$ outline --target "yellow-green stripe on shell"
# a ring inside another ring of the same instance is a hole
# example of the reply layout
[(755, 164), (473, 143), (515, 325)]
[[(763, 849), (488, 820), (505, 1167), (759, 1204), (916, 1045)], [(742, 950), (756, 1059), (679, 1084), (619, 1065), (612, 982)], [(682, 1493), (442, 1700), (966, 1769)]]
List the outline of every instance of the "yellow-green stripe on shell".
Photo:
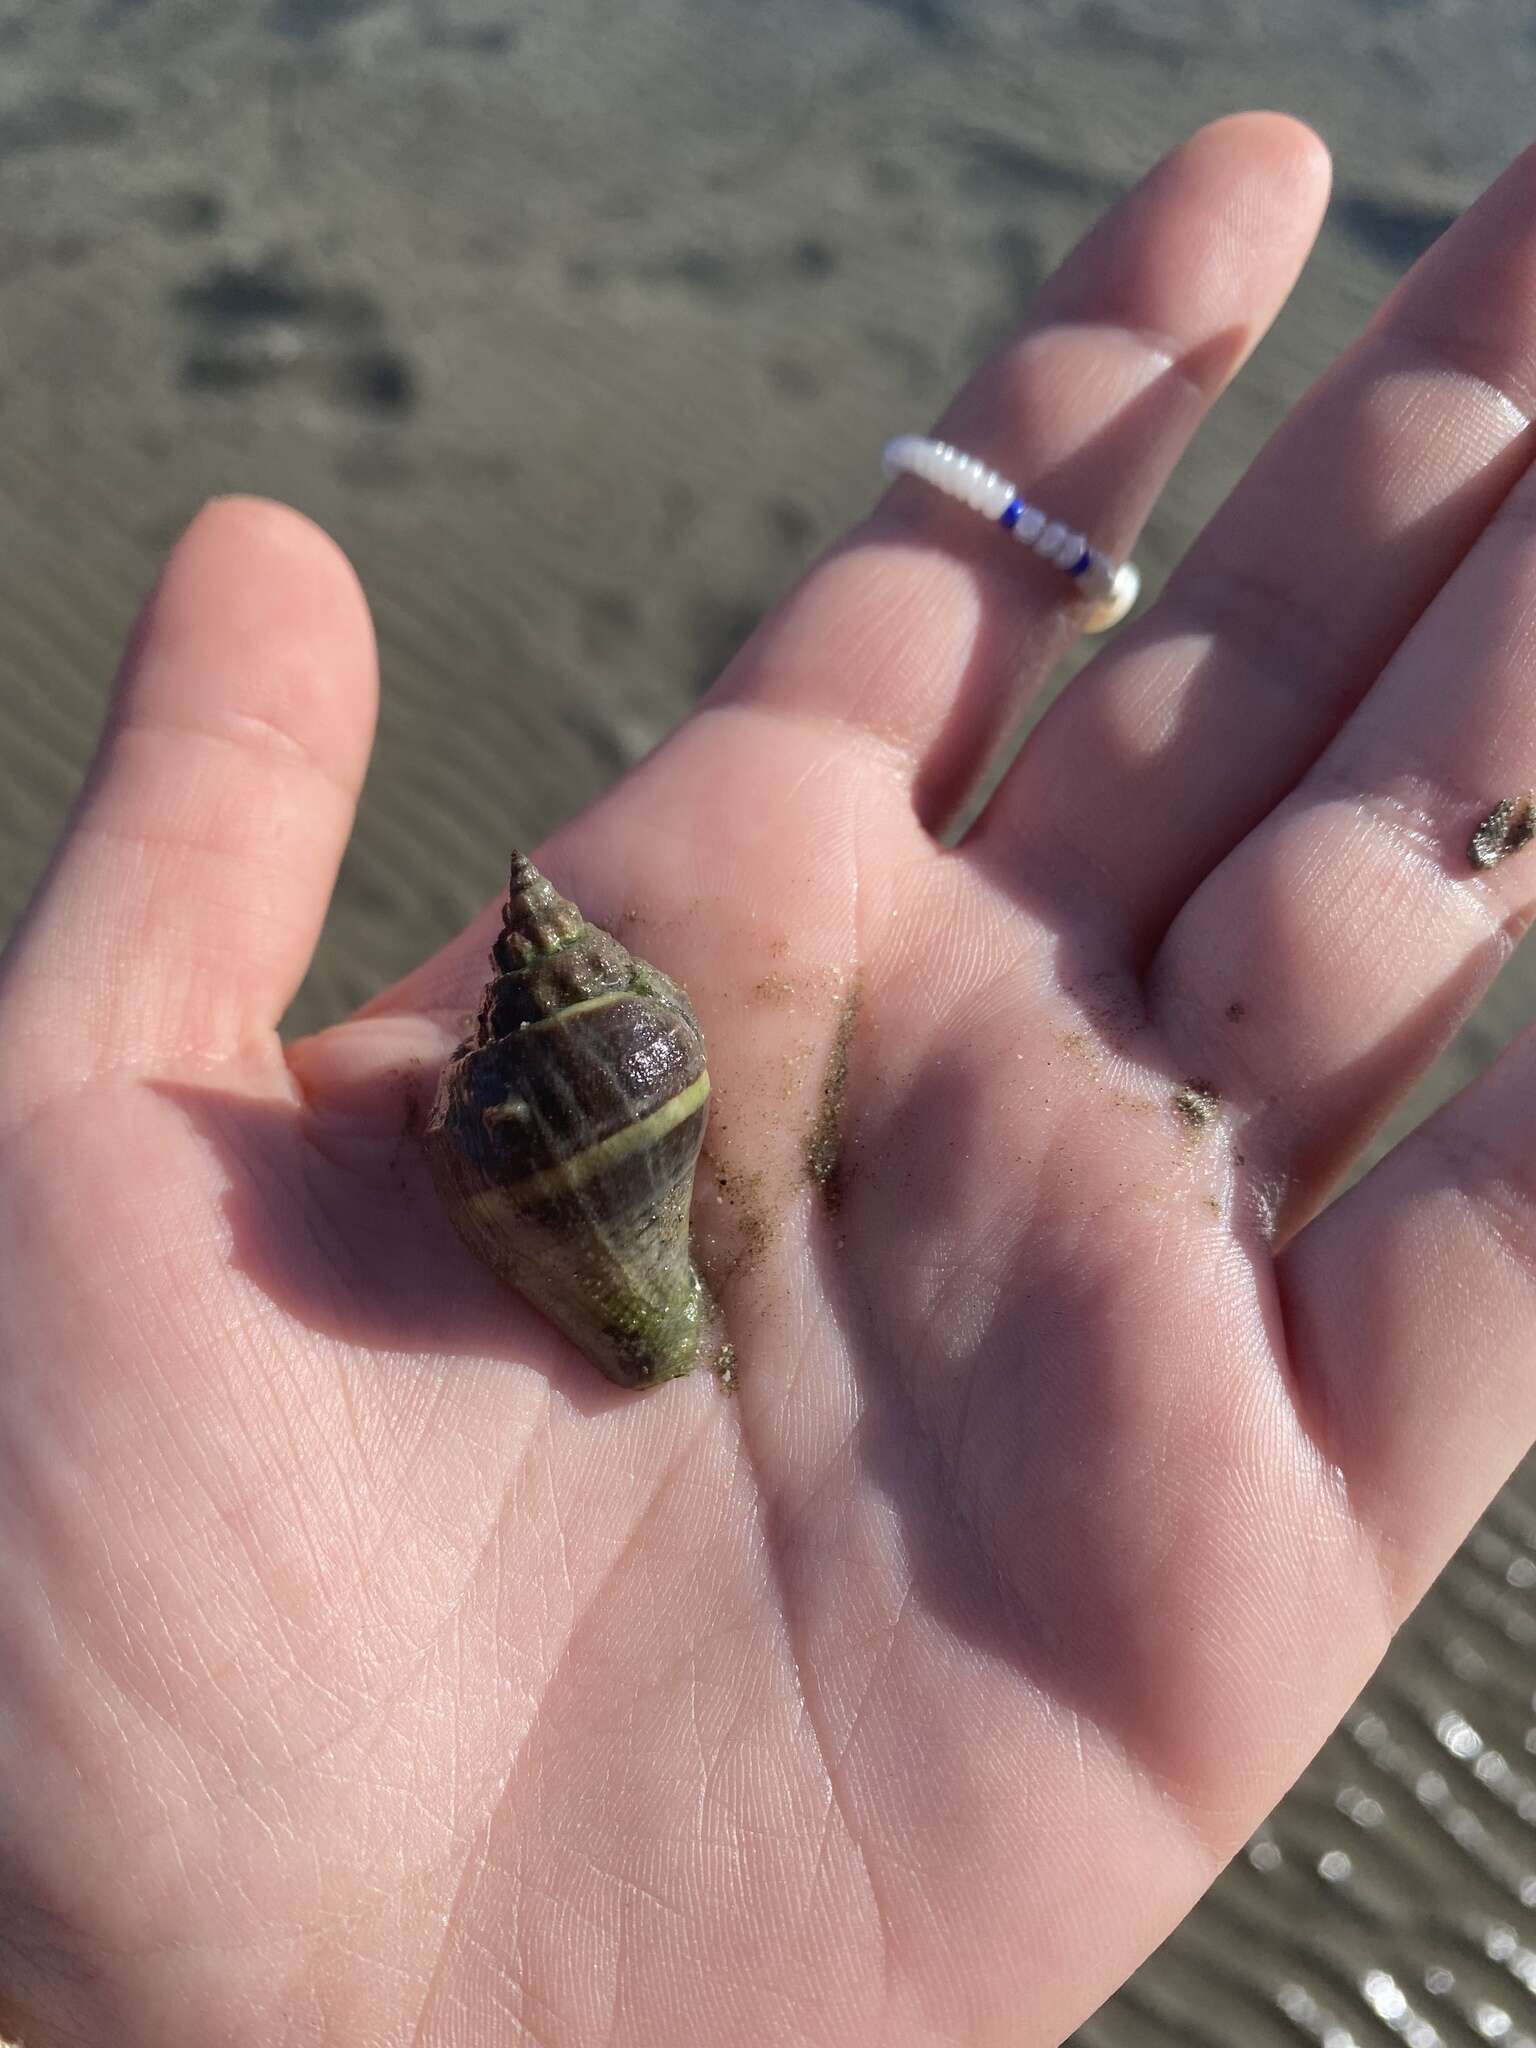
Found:
[(637, 1388), (686, 1372), (695, 1364), (708, 1313), (707, 1298), (690, 1256), (689, 1221), (693, 1174), (707, 1119), (709, 1087), (702, 1034), (685, 992), (562, 899), (525, 856), (514, 854), (509, 896), (475, 1030), (445, 1065), (426, 1136), (434, 1181), (449, 1217), (471, 1250), (561, 1328), (610, 1379)]

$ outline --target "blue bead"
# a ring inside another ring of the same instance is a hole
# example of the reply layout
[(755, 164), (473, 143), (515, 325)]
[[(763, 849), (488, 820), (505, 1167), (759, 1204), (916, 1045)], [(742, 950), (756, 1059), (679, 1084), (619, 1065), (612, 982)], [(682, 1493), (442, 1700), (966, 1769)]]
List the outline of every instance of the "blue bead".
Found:
[(1015, 495), (999, 516), (998, 522), (1004, 529), (1011, 529), (1018, 523), (1024, 508), (1023, 501)]
[(1091, 550), (1085, 547), (1082, 553), (1069, 572), (1074, 577), (1083, 575), (1091, 565), (1092, 559)]

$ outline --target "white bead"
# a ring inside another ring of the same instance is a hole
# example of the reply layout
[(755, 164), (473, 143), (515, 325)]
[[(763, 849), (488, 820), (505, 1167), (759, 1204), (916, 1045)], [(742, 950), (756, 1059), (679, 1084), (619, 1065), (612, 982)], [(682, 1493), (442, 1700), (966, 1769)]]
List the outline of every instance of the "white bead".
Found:
[(990, 519), (997, 520), (1016, 494), (1013, 486), (1006, 480), (992, 473), (977, 509)]
[(926, 446), (918, 436), (902, 435), (888, 441), (882, 453), (881, 466), (887, 475), (894, 476), (911, 471), (921, 472), (922, 456)]
[(1031, 547), (1038, 541), (1046, 525), (1045, 515), (1036, 508), (1026, 505), (1013, 530), (1015, 539)]
[(1074, 570), (1086, 547), (1086, 539), (1083, 534), (1068, 530), (1064, 534), (1058, 549), (1056, 558), (1059, 565), (1069, 571)]
[(1036, 552), (1045, 560), (1056, 562), (1061, 542), (1065, 536), (1066, 530), (1059, 522), (1052, 521), (1046, 525), (1035, 543)]
[(1091, 554), (1090, 566), (1078, 580), (1079, 591), (1082, 597), (1094, 603), (1101, 603), (1113, 594), (1116, 565), (1096, 549)]

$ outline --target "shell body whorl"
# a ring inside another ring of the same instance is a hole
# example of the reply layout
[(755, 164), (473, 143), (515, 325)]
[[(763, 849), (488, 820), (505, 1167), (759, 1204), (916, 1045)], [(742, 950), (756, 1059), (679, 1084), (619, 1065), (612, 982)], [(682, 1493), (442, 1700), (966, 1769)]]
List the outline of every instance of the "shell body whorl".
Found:
[(471, 1249), (569, 1335), (613, 1381), (638, 1388), (688, 1371), (696, 1361), (708, 1303), (689, 1251), (689, 1220), (693, 1175), (707, 1120), (709, 1085), (702, 1034), (684, 991), (581, 915), (523, 856), (514, 855), (509, 896), (476, 1026), (445, 1066), (425, 1138), (434, 1180), (448, 1214)]

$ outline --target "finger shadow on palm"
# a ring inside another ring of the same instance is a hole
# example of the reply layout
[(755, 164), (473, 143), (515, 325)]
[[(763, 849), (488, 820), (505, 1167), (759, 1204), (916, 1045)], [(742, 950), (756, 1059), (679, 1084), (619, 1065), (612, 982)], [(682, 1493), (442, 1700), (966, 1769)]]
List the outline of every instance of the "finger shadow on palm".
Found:
[(218, 1165), (224, 1184), (218, 1201), (228, 1232), (228, 1269), (253, 1284), (281, 1315), (325, 1342), (374, 1357), (383, 1371), (406, 1354), (431, 1359), (448, 1372), (456, 1360), (534, 1370), (580, 1415), (598, 1415), (636, 1398), (597, 1375), (573, 1344), (466, 1253), (437, 1199), (421, 1142), (434, 1081), (417, 1062), (382, 1070), (371, 1089), (372, 1113), (323, 1116), (305, 1104), (261, 1099), (220, 1087), (170, 1082), (153, 1083), (156, 1094), (175, 1106)]

